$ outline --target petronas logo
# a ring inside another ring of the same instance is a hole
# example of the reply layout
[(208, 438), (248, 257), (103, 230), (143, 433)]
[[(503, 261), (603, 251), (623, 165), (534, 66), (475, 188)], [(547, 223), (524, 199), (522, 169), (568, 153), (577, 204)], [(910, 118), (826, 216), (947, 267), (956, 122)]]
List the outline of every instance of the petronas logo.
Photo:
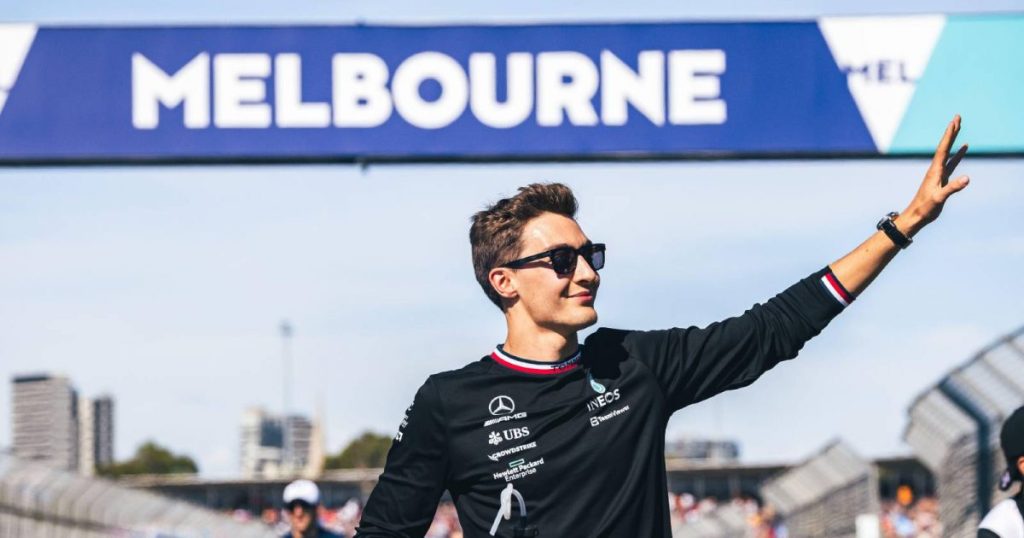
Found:
[(605, 386), (595, 380), (590, 372), (588, 372), (587, 377), (591, 386), (593, 390), (599, 394), (604, 394), (607, 390)]

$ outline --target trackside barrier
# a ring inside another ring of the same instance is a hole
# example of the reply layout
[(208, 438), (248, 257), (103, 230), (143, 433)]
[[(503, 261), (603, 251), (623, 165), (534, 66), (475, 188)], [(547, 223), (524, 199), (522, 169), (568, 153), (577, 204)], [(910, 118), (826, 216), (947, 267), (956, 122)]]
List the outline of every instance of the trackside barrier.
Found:
[(241, 523), (219, 513), (149, 492), (126, 488), (106, 480), (85, 477), (0, 453), (0, 538), (98, 538), (103, 537), (158, 538), (272, 538), (275, 533), (258, 523)]
[(796, 538), (841, 538), (858, 536), (857, 517), (867, 515), (877, 515), (879, 511), (877, 470), (871, 462), (863, 459), (842, 441), (834, 441), (811, 458), (765, 483), (761, 491), (764, 501), (781, 516), (790, 536)]

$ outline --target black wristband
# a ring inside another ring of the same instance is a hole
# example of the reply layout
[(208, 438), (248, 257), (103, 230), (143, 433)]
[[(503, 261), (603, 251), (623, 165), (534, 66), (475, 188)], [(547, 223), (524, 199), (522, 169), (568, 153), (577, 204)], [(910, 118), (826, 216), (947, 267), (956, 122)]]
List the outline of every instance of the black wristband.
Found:
[(886, 215), (877, 223), (876, 228), (884, 232), (893, 242), (897, 246), (902, 249), (907, 248), (913, 241), (912, 239), (900, 231), (895, 225), (894, 220), (899, 214), (895, 212), (891, 212)]

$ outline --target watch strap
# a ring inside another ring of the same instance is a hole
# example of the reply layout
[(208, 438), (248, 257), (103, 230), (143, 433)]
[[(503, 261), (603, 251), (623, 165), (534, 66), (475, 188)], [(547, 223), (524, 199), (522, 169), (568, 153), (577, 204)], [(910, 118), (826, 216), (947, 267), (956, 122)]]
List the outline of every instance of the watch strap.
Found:
[(906, 248), (914, 241), (898, 229), (893, 220), (900, 214), (894, 212), (890, 212), (881, 219), (876, 226), (877, 229), (883, 231), (893, 242), (897, 246), (902, 249)]

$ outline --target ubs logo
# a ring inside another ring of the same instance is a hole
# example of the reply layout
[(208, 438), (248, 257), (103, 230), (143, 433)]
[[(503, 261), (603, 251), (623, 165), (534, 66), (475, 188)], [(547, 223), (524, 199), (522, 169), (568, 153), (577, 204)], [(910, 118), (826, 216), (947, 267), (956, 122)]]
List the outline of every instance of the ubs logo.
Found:
[(515, 409), (515, 403), (510, 397), (503, 395), (499, 395), (492, 399), (489, 404), (489, 411), (492, 416), (505, 415), (513, 413)]

